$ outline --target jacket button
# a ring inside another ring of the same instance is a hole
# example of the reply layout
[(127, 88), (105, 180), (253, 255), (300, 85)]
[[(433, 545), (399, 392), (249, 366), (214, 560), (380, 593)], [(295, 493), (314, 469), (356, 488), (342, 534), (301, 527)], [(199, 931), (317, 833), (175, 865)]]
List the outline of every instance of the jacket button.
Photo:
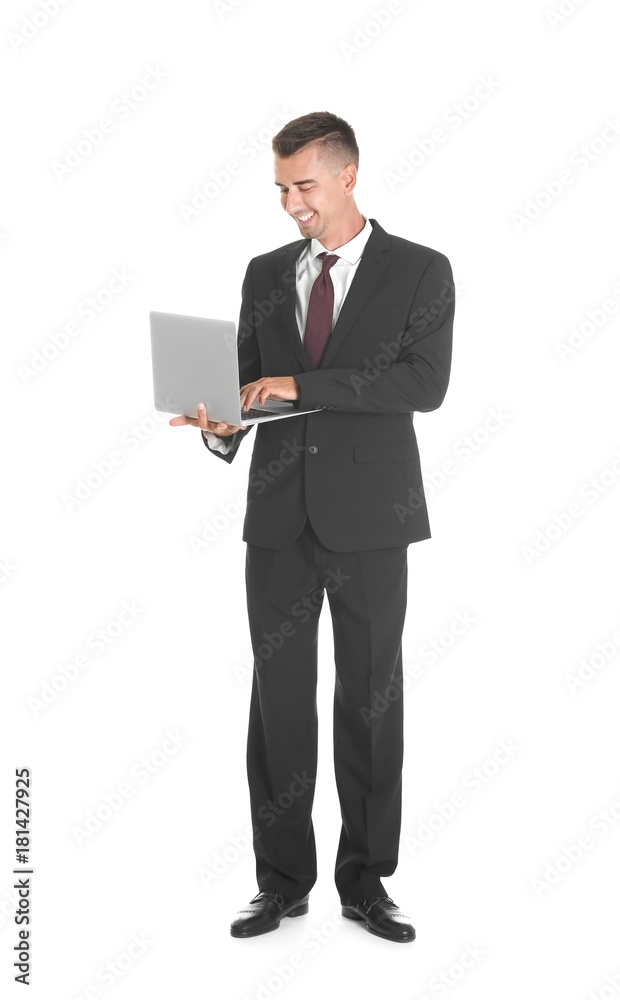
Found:
[(316, 454), (318, 451), (318, 447), (313, 445), (310, 445), (308, 449), (311, 454)]

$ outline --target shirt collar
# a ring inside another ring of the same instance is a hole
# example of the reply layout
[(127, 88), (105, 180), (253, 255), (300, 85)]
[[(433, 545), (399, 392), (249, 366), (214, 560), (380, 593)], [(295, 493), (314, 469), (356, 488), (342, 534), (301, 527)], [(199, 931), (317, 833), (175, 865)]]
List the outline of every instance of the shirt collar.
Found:
[(349, 241), (340, 247), (330, 251), (323, 246), (318, 239), (314, 238), (310, 241), (310, 246), (308, 252), (308, 260), (313, 260), (319, 253), (324, 252), (336, 255), (351, 264), (356, 263), (361, 257), (366, 244), (373, 230), (370, 220), (366, 217), (364, 228), (354, 237)]

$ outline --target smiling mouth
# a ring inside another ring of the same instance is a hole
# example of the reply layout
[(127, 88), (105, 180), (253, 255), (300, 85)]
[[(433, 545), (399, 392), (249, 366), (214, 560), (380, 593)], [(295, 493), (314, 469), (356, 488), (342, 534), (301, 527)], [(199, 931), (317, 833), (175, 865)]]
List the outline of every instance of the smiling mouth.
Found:
[(313, 212), (304, 216), (296, 216), (296, 221), (302, 225), (307, 225), (314, 219), (315, 213)]

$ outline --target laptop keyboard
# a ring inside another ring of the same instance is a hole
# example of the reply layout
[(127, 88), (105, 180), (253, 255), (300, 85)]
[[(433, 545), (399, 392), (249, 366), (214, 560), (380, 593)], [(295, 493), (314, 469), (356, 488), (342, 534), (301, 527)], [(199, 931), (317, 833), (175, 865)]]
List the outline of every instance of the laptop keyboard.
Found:
[(252, 408), (246, 411), (242, 409), (241, 414), (243, 419), (260, 417), (268, 414), (271, 415), (275, 414), (276, 411), (272, 411), (264, 409)]

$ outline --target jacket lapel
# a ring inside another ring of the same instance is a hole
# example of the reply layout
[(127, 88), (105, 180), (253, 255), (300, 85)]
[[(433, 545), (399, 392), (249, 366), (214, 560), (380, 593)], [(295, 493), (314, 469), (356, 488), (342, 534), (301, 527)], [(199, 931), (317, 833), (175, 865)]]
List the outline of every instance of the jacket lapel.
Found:
[[(364, 250), (349, 290), (346, 296), (336, 323), (333, 329), (318, 369), (328, 368), (344, 340), (350, 332), (355, 320), (367, 301), (389, 261), (390, 240), (388, 235), (378, 224), (376, 220), (370, 219), (373, 229)], [(306, 370), (310, 370), (309, 365)]]
[(293, 351), (303, 370), (310, 370), (310, 366), (304, 350), (295, 315), (296, 305), (296, 263), (302, 252), (310, 240), (304, 239), (283, 252), (276, 262), (278, 289), (285, 296), (282, 306), (284, 322), (287, 336)]

